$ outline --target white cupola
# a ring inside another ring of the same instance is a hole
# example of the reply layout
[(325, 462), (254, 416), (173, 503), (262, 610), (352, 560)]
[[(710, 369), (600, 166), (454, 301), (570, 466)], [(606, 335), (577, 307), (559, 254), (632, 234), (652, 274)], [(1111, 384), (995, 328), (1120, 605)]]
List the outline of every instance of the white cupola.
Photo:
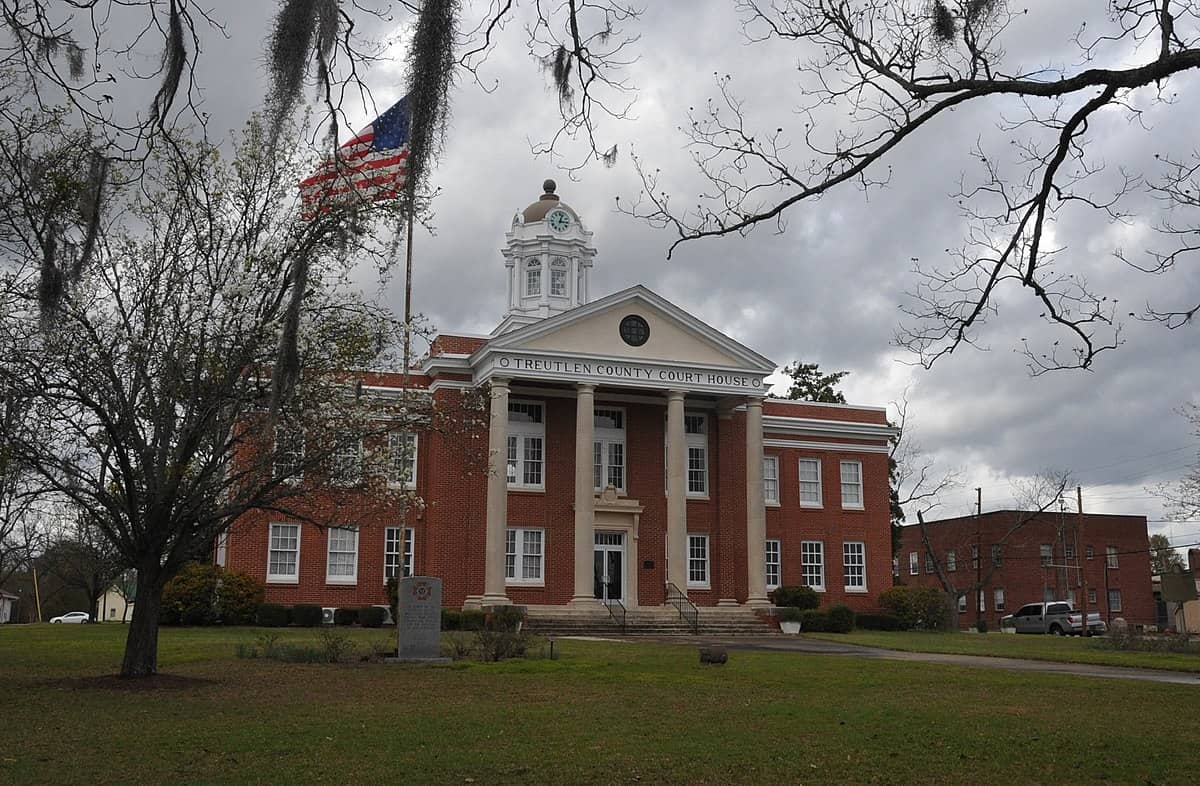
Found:
[(543, 185), (544, 192), (538, 200), (514, 216), (502, 253), (508, 273), (508, 307), (504, 318), (492, 335), (497, 335), (571, 309), (589, 302), (589, 276), (596, 251), (591, 244), (593, 233), (585, 229), (577, 213), (558, 198), (554, 180), (546, 180)]

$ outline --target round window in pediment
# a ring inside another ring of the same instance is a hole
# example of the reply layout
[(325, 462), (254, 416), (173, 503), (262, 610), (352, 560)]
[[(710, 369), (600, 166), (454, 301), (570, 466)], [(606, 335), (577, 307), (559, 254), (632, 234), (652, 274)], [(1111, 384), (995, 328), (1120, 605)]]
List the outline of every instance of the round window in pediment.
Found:
[(629, 345), (635, 347), (644, 345), (648, 340), (650, 333), (649, 325), (643, 317), (636, 315), (628, 315), (620, 323), (619, 330), (622, 340)]

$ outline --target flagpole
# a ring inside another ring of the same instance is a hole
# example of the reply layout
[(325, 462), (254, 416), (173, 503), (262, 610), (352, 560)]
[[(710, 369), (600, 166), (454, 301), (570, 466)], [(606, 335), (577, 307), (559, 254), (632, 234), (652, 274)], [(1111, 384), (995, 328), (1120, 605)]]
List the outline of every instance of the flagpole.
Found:
[[(404, 559), (408, 545), (408, 515), (410, 504), (408, 483), (415, 480), (416, 472), (415, 462), (407, 478), (403, 474), (411, 455), (409, 445), (411, 413), (410, 408), (410, 380), (412, 315), (411, 308), (413, 244), (413, 230), (415, 206), (415, 189), (409, 188), (407, 211), (403, 348), (402, 395), (403, 418), (401, 436), (401, 488), (399, 547), (397, 581), (397, 607), (393, 609), (397, 635), (397, 657), (400, 653), (402, 644), (399, 639), (401, 632), (399, 616), (399, 583), (404, 576)], [(415, 553), (414, 549), (413, 566), (415, 574)]]

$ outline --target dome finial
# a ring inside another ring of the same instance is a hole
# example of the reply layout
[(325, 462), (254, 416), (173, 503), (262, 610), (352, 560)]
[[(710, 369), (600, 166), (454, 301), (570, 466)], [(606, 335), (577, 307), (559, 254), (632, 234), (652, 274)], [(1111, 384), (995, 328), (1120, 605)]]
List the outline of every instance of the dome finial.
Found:
[(546, 179), (543, 184), (544, 195), (554, 195), (556, 188), (556, 182), (552, 179)]

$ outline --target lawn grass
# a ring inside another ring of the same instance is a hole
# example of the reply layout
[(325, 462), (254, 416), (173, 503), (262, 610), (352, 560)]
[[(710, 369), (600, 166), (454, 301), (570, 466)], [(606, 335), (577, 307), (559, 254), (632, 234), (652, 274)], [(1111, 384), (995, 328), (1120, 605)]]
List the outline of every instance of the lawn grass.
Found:
[[(161, 635), (161, 670), (190, 680), (170, 689), (140, 691), (93, 685), (86, 679), (116, 671), (124, 632), (117, 626), (42, 626), (0, 627), (0, 701), (6, 721), (0, 751), (0, 784), (191, 783), (873, 783), (1195, 783), (1194, 752), (1200, 744), (1200, 724), (1176, 722), (1193, 714), (1197, 693), (1179, 686), (814, 655), (732, 652), (727, 666), (700, 666), (695, 647), (559, 640), (560, 658), (412, 668), (368, 663), (317, 666), (234, 658), (234, 647), (265, 632), (257, 629), (165, 629)], [(389, 639), (388, 632), (350, 630), (364, 649)], [(286, 639), (317, 641), (316, 631), (285, 630)]]
[(1196, 646), (1189, 652), (1142, 652), (1107, 649), (1101, 638), (1065, 637), (993, 633), (983, 634), (952, 632), (889, 632), (857, 630), (849, 634), (802, 634), (811, 638), (903, 651), (1004, 657), (1195, 672), (1200, 672), (1200, 647)]

